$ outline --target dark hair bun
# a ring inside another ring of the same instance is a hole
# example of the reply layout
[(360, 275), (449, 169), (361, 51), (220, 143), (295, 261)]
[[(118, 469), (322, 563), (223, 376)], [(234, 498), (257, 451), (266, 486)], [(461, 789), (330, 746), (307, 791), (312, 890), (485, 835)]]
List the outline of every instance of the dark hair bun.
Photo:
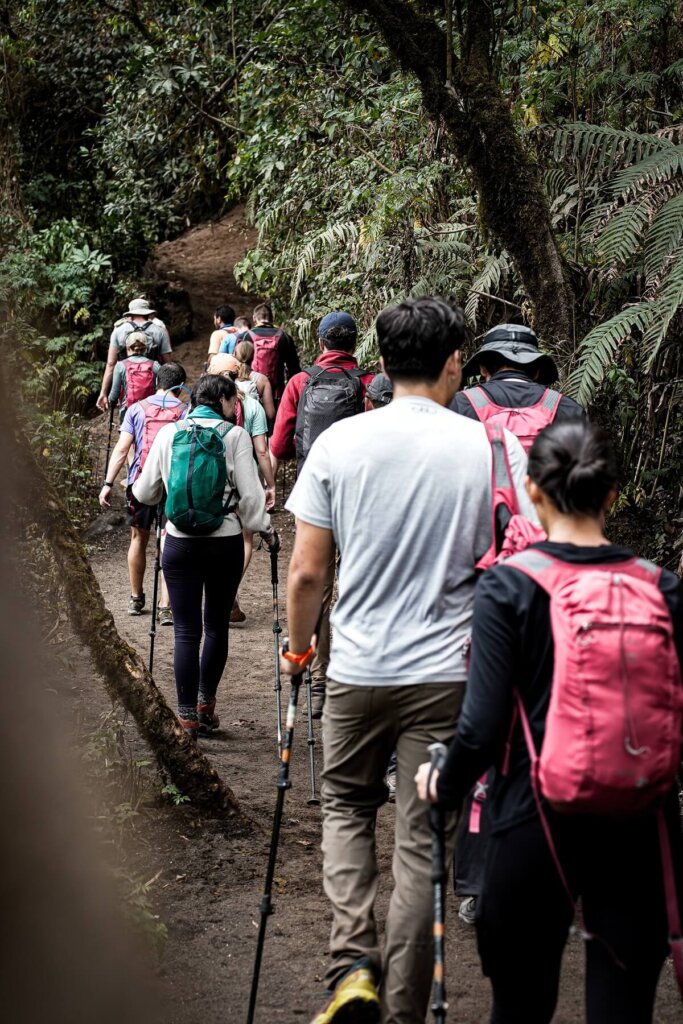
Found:
[(581, 418), (551, 425), (536, 438), (529, 454), (528, 471), (531, 478), (552, 501), (561, 513), (572, 514), (598, 515), (603, 508), (606, 498), (616, 485), (617, 479), (616, 459), (609, 439), (602, 429)]

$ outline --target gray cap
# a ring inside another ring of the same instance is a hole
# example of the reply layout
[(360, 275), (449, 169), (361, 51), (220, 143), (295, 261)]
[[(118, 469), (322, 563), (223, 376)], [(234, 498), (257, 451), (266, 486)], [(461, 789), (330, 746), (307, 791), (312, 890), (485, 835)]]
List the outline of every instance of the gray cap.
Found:
[(391, 403), (393, 396), (393, 384), (384, 374), (380, 373), (373, 378), (366, 390), (366, 397), (374, 403), (385, 405)]
[(557, 367), (553, 359), (540, 351), (537, 337), (532, 329), (523, 325), (509, 324), (501, 324), (487, 332), (482, 346), (467, 362), (463, 368), (463, 377), (467, 378), (479, 373), (479, 366), (486, 363), (486, 355), (496, 354), (517, 365), (521, 365), (538, 372), (537, 382), (547, 385), (556, 381), (558, 377)]

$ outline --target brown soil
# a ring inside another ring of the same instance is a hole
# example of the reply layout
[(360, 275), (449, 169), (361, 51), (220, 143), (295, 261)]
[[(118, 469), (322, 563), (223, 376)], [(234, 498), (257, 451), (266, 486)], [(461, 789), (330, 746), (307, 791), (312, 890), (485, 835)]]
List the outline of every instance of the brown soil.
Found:
[[(159, 966), (169, 1001), (163, 1015), (166, 1024), (216, 1024), (246, 1019), (263, 877), (266, 869), (277, 768), (270, 572), (267, 551), (256, 551), (239, 597), (248, 618), (246, 628), (232, 632), (230, 657), (217, 700), (222, 726), (216, 737), (200, 741), (220, 773), (234, 789), (253, 825), (222, 825), (200, 818), (192, 809), (148, 808), (136, 829), (139, 845), (134, 858), (147, 879), (161, 872), (153, 890), (156, 911), (168, 927), (169, 938)], [(287, 794), (274, 893), (276, 912), (269, 922), (257, 1012), (257, 1021), (307, 1020), (314, 1012), (322, 994), (330, 916), (321, 881), (320, 809), (307, 807), (309, 792), (305, 718), (298, 714), (291, 789)], [(196, 228), (180, 239), (160, 246), (157, 268), (181, 281), (191, 294), (200, 336), (178, 350), (191, 378), (201, 371), (213, 306), (221, 299), (234, 300), (239, 310), (246, 307), (229, 271), (251, 237), (238, 210), (217, 225)], [(487, 1020), (490, 1006), (489, 987), (480, 970), (473, 929), (458, 921), (455, 898), (449, 896), (447, 944), (449, 1019), (460, 1024), (479, 1024)], [(123, 636), (142, 651), (148, 650), (150, 614), (136, 618), (127, 616), (126, 528), (121, 528), (93, 546), (92, 560), (108, 605)], [(584, 1019), (581, 940), (571, 939), (566, 957), (562, 993), (555, 1020), (560, 1024), (575, 1024)], [(380, 811), (377, 834), (382, 880), (377, 915), (383, 922), (390, 892), (394, 810), (389, 804)], [(172, 629), (157, 630), (154, 676), (172, 707), (174, 699)], [(295, 528), (289, 513), (275, 512), (275, 525), (285, 541), (280, 558), (280, 619), (286, 628), (286, 568)], [(682, 1019), (669, 964), (664, 973), (656, 1022), (666, 1024)], [(315, 723), (317, 772), (321, 766), (320, 728)], [(144, 750), (129, 724), (130, 739), (144, 757)], [(152, 580), (149, 566), (145, 588), (151, 601)]]

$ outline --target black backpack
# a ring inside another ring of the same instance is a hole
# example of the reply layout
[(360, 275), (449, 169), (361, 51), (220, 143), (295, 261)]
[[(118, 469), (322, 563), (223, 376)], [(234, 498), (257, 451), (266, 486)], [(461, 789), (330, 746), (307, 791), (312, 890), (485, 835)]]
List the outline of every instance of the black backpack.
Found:
[(295, 443), (297, 462), (297, 471), (299, 472), (314, 442), (321, 433), (334, 423), (363, 411), (363, 391), (361, 379), (368, 372), (359, 368), (348, 370), (328, 370), (322, 367), (314, 367), (304, 370), (308, 377), (298, 404), (296, 424)]

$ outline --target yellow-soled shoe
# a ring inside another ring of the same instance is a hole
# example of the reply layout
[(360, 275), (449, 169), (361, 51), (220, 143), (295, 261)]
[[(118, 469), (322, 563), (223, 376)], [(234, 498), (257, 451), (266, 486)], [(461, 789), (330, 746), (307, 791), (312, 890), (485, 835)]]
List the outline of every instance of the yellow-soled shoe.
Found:
[(369, 966), (363, 965), (352, 969), (340, 980), (330, 999), (314, 1018), (311, 1024), (371, 1024), (378, 1024), (380, 1017), (380, 1003), (373, 972)]

